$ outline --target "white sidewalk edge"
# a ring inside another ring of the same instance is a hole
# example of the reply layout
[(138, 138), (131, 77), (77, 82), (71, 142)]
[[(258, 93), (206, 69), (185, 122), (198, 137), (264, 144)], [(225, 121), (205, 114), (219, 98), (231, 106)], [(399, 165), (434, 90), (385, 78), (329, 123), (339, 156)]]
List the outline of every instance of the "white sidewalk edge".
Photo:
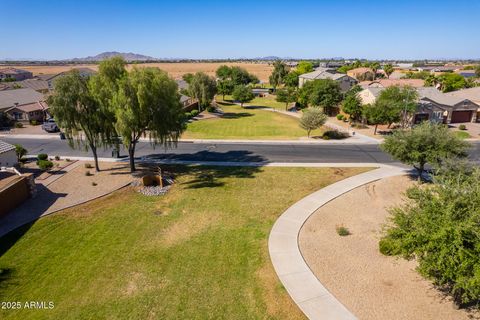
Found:
[[(398, 167), (388, 166), (382, 166), (381, 168), (363, 173), (340, 181), (319, 190), (307, 196), (290, 207), (278, 218), (273, 226), (269, 236), (268, 245), (270, 257), (275, 270), (280, 280), (293, 300), (308, 318), (314, 320), (351, 320), (357, 318), (324, 287), (309, 267), (303, 257), (298, 244), (298, 238), (301, 228), (311, 215), (321, 207), (330, 201), (347, 192), (362, 185), (387, 177), (405, 174), (407, 170)], [(361, 163), (356, 165), (360, 167)]]

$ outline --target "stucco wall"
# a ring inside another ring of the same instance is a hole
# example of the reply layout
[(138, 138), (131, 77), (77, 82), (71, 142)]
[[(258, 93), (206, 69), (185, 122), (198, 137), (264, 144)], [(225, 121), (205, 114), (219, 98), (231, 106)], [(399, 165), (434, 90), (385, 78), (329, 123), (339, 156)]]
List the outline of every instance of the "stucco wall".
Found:
[(16, 155), (15, 150), (11, 150), (4, 153), (0, 154), (0, 167), (11, 167), (17, 164), (17, 159)]

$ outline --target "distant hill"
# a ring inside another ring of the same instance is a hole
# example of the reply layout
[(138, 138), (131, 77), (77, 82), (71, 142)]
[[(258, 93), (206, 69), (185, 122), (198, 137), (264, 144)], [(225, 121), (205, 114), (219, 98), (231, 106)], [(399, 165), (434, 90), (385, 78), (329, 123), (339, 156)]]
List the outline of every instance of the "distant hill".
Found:
[(90, 56), (82, 58), (77, 58), (71, 59), (71, 61), (80, 62), (85, 62), (100, 61), (111, 58), (116, 56), (120, 56), (122, 57), (127, 61), (141, 61), (152, 60), (156, 60), (158, 59), (152, 57), (134, 53), (125, 53), (113, 51), (111, 52), (104, 52), (94, 56)]

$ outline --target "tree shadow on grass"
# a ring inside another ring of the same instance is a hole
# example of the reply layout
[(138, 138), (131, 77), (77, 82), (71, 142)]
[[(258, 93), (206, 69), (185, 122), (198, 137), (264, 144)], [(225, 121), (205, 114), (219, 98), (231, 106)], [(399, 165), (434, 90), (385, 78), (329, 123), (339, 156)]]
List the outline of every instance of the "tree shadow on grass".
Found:
[[(239, 150), (222, 152), (209, 151), (206, 150), (190, 154), (157, 154), (151, 155), (143, 159), (144, 163), (153, 166), (161, 166), (162, 169), (169, 170), (181, 175), (193, 175), (193, 179), (189, 179), (185, 184), (190, 188), (210, 188), (223, 186), (225, 183), (221, 180), (225, 178), (254, 178), (255, 174), (261, 171), (261, 167), (269, 162), (266, 158), (245, 150)], [(215, 167), (209, 163), (216, 162), (220, 165)], [(190, 165), (197, 163), (202, 165)], [(158, 163), (163, 161), (163, 165)]]
[(237, 119), (246, 117), (250, 117), (254, 115), (254, 114), (246, 112), (237, 112), (239, 113), (231, 112), (225, 112), (227, 113), (223, 113), (220, 117), (223, 119)]
[(12, 280), (16, 271), (12, 268), (4, 267), (0, 267), (0, 297), (2, 297), (2, 291), (6, 289), (10, 285), (14, 284)]

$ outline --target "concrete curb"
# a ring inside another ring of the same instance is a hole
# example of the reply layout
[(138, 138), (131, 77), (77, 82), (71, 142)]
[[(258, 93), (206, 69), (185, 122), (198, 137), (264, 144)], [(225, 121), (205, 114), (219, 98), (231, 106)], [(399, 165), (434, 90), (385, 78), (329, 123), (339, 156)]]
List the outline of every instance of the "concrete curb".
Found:
[(268, 244), (270, 257), (275, 270), (280, 280), (293, 300), (308, 318), (314, 320), (348, 320), (357, 318), (323, 286), (313, 273), (305, 261), (300, 250), (298, 243), (299, 232), (306, 221), (313, 213), (328, 202), (349, 191), (363, 185), (383, 178), (405, 174), (407, 170), (392, 166), (382, 166), (378, 169), (360, 174), (340, 181), (319, 190), (307, 196), (290, 207), (277, 219), (270, 233)]
[[(208, 143), (217, 144), (310, 144), (314, 145), (323, 144), (333, 145), (338, 144), (378, 144), (379, 142), (373, 139), (369, 140), (361, 138), (358, 135), (341, 140), (327, 140), (308, 138), (301, 139), (279, 140), (265, 140), (243, 139), (179, 139), (178, 143), (200, 143), (204, 144)], [(60, 140), (59, 135), (50, 135), (40, 134), (36, 135), (32, 134), (0, 134), (0, 138), (19, 139), (37, 139)], [(149, 142), (149, 138), (141, 138), (139, 142)]]

